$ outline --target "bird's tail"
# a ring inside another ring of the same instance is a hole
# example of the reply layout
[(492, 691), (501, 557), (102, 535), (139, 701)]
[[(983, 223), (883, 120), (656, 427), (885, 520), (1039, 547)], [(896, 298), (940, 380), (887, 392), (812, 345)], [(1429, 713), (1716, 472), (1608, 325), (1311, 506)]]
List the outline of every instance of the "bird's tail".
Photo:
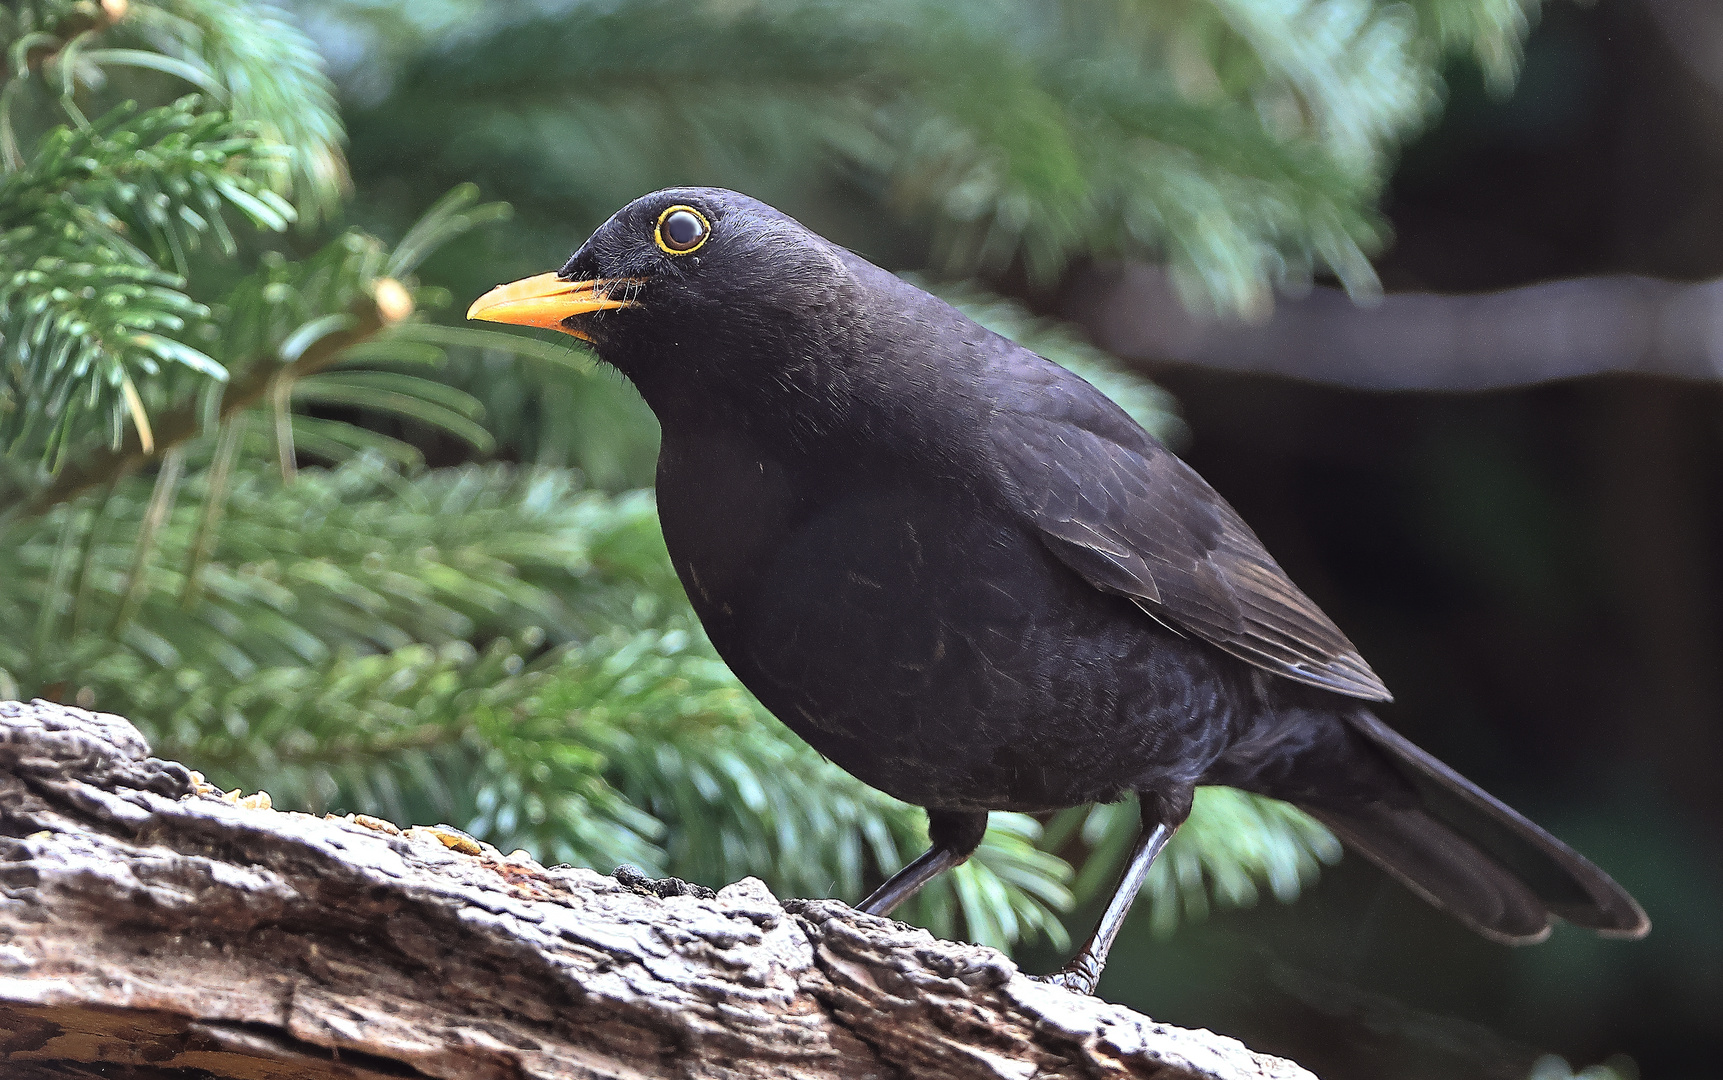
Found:
[(1650, 923), (1641, 907), (1622, 887), (1585, 858), (1388, 727), (1365, 709), (1348, 718), (1358, 732), (1387, 756), (1416, 792), (1417, 804), (1402, 806), (1374, 803), (1359, 807), (1303, 806), (1348, 844), (1421, 896), (1489, 939), (1511, 944), (1533, 943), (1548, 936), (1551, 914), (1612, 937), (1643, 937)]

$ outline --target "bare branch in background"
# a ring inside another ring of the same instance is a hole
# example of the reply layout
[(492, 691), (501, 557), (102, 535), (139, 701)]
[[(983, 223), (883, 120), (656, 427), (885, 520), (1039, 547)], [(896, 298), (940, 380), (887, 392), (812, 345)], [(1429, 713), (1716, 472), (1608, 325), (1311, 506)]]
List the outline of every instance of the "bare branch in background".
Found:
[(1393, 294), (1366, 308), (1336, 289), (1316, 289), (1302, 299), (1280, 300), (1270, 318), (1254, 325), (1191, 314), (1159, 267), (1133, 263), (1093, 270), (1073, 287), (1065, 314), (1085, 327), (1099, 346), (1130, 360), (1171, 362), (1234, 372), (1267, 374), (1367, 390), (1483, 391), (1610, 373), (1637, 373), (1695, 380), (1723, 379), (1723, 280), (1687, 284), (1627, 276), (1568, 279), (1479, 295)]

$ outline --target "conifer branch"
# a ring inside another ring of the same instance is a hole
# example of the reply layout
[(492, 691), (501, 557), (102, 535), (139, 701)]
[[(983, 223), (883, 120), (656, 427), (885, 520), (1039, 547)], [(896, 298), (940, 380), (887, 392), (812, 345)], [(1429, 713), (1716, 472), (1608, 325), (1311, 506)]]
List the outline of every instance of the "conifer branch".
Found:
[[(63, 468), (48, 485), (24, 504), (21, 514), (35, 516), (98, 485), (127, 474), (159, 454), (205, 431), (207, 414), (195, 399), (157, 415), (153, 423), (155, 453), (146, 452), (136, 431), (129, 431), (118, 449), (99, 448)], [(354, 303), (348, 310), (350, 323), (317, 339), (291, 362), (277, 355), (257, 359), (227, 385), (218, 412), (222, 423), (262, 400), (279, 378), (296, 379), (328, 368), (336, 362), (344, 349), (371, 339), (391, 323), (375, 298), (367, 297)]]

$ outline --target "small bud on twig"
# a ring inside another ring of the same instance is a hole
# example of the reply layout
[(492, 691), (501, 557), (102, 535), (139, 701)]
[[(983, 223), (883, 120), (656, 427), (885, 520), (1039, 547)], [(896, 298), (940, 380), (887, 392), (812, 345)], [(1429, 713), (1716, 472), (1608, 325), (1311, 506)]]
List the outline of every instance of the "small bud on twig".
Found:
[(375, 280), (372, 284), (372, 294), (379, 313), (386, 326), (396, 324), (412, 314), (414, 307), (412, 296), (400, 282), (392, 278), (383, 277)]

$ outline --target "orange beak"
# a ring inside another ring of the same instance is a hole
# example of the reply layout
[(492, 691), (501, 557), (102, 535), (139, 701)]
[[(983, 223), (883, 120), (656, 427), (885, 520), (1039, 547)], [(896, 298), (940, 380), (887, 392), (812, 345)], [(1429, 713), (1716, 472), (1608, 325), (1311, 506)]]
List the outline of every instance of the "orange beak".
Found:
[(611, 292), (638, 283), (632, 279), (603, 279), (583, 281), (567, 281), (552, 273), (545, 273), (496, 287), (474, 301), (467, 313), (467, 318), (555, 329), (579, 337), (585, 336), (563, 325), (564, 321), (573, 316), (594, 311), (632, 306), (631, 301), (611, 297)]

